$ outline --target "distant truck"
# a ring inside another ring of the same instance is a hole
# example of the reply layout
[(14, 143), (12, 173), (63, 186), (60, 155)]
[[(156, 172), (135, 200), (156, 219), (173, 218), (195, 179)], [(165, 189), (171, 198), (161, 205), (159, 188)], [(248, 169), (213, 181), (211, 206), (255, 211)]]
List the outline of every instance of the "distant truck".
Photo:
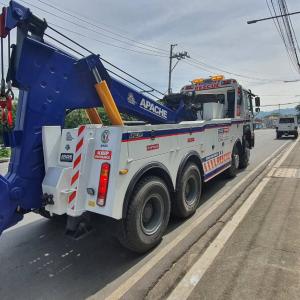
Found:
[(276, 138), (278, 139), (282, 137), (283, 136), (294, 136), (295, 140), (298, 136), (298, 126), (297, 117), (295, 116), (287, 116), (285, 117), (280, 117), (278, 121), (278, 125), (276, 127)]

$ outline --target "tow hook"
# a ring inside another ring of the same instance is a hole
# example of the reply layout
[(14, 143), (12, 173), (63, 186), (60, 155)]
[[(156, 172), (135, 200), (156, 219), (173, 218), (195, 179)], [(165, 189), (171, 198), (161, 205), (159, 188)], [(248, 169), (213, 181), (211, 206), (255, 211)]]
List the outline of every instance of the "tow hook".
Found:
[(54, 205), (53, 195), (51, 194), (44, 193), (42, 197), (42, 202), (43, 206), (50, 205)]

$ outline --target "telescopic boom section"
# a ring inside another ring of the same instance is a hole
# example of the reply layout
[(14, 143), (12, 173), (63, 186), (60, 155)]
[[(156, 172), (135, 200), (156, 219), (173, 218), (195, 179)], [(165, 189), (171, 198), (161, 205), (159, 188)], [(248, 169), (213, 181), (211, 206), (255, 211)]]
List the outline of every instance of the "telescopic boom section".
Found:
[[(103, 105), (113, 124), (122, 125), (123, 121), (118, 111), (123, 112), (154, 124), (165, 123), (174, 123), (192, 119), (192, 114), (181, 105), (177, 111), (172, 110), (149, 98), (121, 82), (109, 76), (98, 55), (93, 54), (80, 59), (61, 49), (44, 41), (44, 34), (47, 27), (46, 21), (33, 15), (29, 9), (14, 1), (10, 1), (9, 7), (3, 9), (0, 21), (0, 34), (3, 39), (12, 29), (17, 28), (17, 41), (13, 49), (8, 73), (14, 87), (19, 88), (19, 97), (14, 130), (5, 132), (4, 138), (6, 146), (12, 147), (12, 155), (8, 172), (5, 177), (0, 176), (0, 233), (5, 229), (13, 225), (23, 218), (24, 213), (40, 208), (42, 204), (42, 181), (45, 175), (42, 144), (42, 126), (56, 125), (63, 126), (67, 110), (86, 109), (91, 121), (97, 123), (101, 121), (94, 108)], [(95, 77), (96, 72), (100, 77)]]

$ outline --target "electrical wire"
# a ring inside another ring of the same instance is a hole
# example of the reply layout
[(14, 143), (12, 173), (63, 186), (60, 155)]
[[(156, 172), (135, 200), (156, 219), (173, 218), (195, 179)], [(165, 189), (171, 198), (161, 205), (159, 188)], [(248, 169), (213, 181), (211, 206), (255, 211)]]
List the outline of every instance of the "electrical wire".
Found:
[(125, 74), (133, 79), (134, 79), (139, 82), (143, 84), (154, 91), (164, 96), (165, 94), (149, 85), (144, 82), (140, 80), (134, 76), (123, 70), (110, 62), (102, 57), (101, 56), (101, 60), (105, 62), (111, 66)]
[[(290, 62), (293, 67), (297, 73), (300, 73), (300, 68), (298, 51), (300, 55), (300, 49), (299, 44), (296, 37), (294, 28), (290, 18), (288, 8), (285, 0), (277, 0), (277, 7), (272, 0), (265, 0), (269, 11), (280, 37), (284, 44)], [(282, 18), (273, 18), (278, 15)]]
[[(249, 76), (232, 72), (206, 63), (192, 57), (187, 61), (183, 62), (187, 64), (205, 71), (211, 74), (212, 70), (222, 71), (221, 72), (239, 77), (253, 80), (257, 81), (270, 82), (282, 82), (283, 80), (261, 78)], [(135, 80), (150, 88), (154, 91), (162, 95), (165, 94), (153, 88), (149, 85), (140, 80), (134, 76), (114, 65), (101, 57), (101, 60), (112, 66), (121, 72)], [(97, 42), (129, 51), (131, 51), (142, 54), (164, 57), (168, 57), (167, 55), (163, 55), (152, 53), (148, 53), (135, 50), (108, 43), (100, 40), (94, 39)], [(35, 5), (24, 0), (20, 0), (38, 9), (56, 17), (63, 20), (75, 25), (87, 29), (85, 30), (93, 31), (93, 30), (89, 28), (76, 23), (58, 16)], [(88, 49), (54, 28), (54, 27), (48, 25), (49, 28), (59, 34), (79, 47), (80, 47), (89, 53), (94, 54), (93, 52)], [(73, 30), (68, 29), (62, 26), (55, 24), (56, 27), (80, 36), (84, 38), (89, 39), (86, 35), (80, 33)], [(46, 34), (46, 36), (61, 44), (67, 48), (73, 51), (78, 55), (83, 56), (83, 54), (78, 51), (59, 41), (53, 37)], [(40, 0), (38, 1), (68, 15), (73, 17), (77, 17), (70, 13), (66, 13), (61, 9), (56, 6), (48, 4)], [(83, 19), (78, 19), (80, 20), (94, 26), (96, 26), (95, 24), (88, 22)], [(115, 75), (126, 81), (123, 77), (115, 73)], [(158, 50), (167, 51), (162, 49), (158, 48)], [(127, 38), (121, 35), (119, 35), (123, 38)], [(128, 83), (133, 84), (132, 82), (128, 81)], [(138, 41), (132, 40), (133, 41), (139, 43)], [(99, 34), (99, 31), (94, 31), (96, 32)], [(54, 24), (50, 22), (49, 24)], [(138, 87), (142, 90), (144, 89)], [(100, 25), (99, 28), (104, 29), (100, 27)], [(146, 50), (149, 51), (149, 49)]]
[(299, 104), (300, 102), (300, 101), (295, 101), (297, 102), (282, 103), (274, 104), (269, 104), (259, 106), (261, 107), (265, 107), (276, 106), (280, 106), (278, 105), (282, 106), (286, 105)]
[(297, 63), (298, 57), (297, 59), (297, 54), (294, 50), (293, 39), (291, 35), (291, 32), (288, 20), (284, 14), (286, 13), (283, 6), (283, 2), (278, 1), (278, 5), (279, 11), (282, 16), (282, 19), (279, 21), (283, 24), (283, 28), (282, 30), (284, 33), (288, 46), (288, 51), (289, 51), (291, 55), (292, 61), (297, 72)]
[(68, 49), (74, 52), (82, 57), (84, 57), (84, 55), (78, 51), (62, 42), (50, 35), (46, 33), (44, 33), (44, 35), (53, 40), (61, 45), (62, 45)]
[[(290, 53), (289, 53), (287, 45), (282, 31), (278, 20), (276, 19), (278, 18), (273, 18), (272, 20), (274, 24), (279, 35), (283, 42), (289, 58), (291, 61)], [(271, 16), (272, 18), (273, 16), (273, 15), (271, 7), (269, 4), (268, 0), (265, 0), (269, 11)], [(273, 2), (271, 2), (274, 14), (274, 16), (276, 15), (276, 11)]]
[(287, 29), (287, 33), (288, 33), (292, 49), (294, 53), (295, 59), (296, 57), (296, 61), (298, 68), (299, 73), (300, 71), (300, 69), (299, 58), (297, 53), (297, 48), (298, 50), (299, 52), (299, 46), (291, 20), (290, 16), (288, 15), (289, 13), (286, 2), (285, 0), (280, 0), (279, 2), (282, 8), (283, 12), (283, 14), (285, 14), (284, 18), (286, 25)]
[[(93, 38), (96, 41), (106, 45), (121, 49), (128, 51), (134, 52), (146, 55), (156, 56), (167, 57), (167, 55), (163, 55), (158, 53), (157, 51), (148, 49), (137, 45), (133, 45), (131, 44), (109, 36), (102, 33), (99, 33), (99, 31), (93, 29), (70, 20), (64, 18), (44, 9), (37, 6), (25, 0), (19, 0), (29, 5), (46, 13), (64, 21), (89, 31), (96, 33), (97, 35), (101, 35), (103, 37), (108, 37), (114, 40), (128, 44), (133, 47), (140, 48), (150, 52), (144, 52), (133, 49), (128, 48), (121, 46), (116, 45), (109, 42), (104, 41)], [(74, 30), (73, 33), (75, 33)]]
[[(120, 68), (105, 59), (101, 56), (101, 60), (105, 62), (119, 71), (131, 78), (135, 80), (149, 88), (154, 91), (162, 95), (164, 95), (163, 93), (144, 82)], [(86, 51), (91, 54), (96, 54), (84, 46), (70, 38), (54, 28), (54, 27), (48, 25), (48, 28), (52, 30), (77, 46), (80, 47)], [(141, 88), (139, 88), (142, 90), (145, 90)], [(122, 79), (124, 79), (120, 77), (121, 76), (118, 76)], [(130, 83), (133, 84), (134, 86), (134, 83)], [(73, 49), (72, 49), (73, 51), (75, 50)], [(129, 82), (128, 80), (127, 82)], [(81, 53), (80, 54), (81, 56)]]
[[(127, 76), (133, 79), (147, 87), (151, 89), (151, 90), (164, 96), (165, 94), (146, 83), (134, 76), (118, 67), (107, 60), (101, 57), (101, 60), (113, 67)], [(48, 28), (69, 41), (86, 51), (90, 54), (96, 54), (81, 44), (75, 41), (66, 35), (61, 32), (57, 30), (48, 24)], [(158, 99), (160, 99), (160, 98), (141, 87), (130, 81), (130, 80), (126, 79), (120, 75), (110, 70), (111, 73), (130, 84), (140, 89), (141, 91), (146, 93)], [(50, 35), (46, 33), (44, 34), (49, 38), (62, 45), (68, 49), (83, 57), (85, 56), (80, 52), (62, 42)], [(55, 24), (56, 27), (69, 31), (71, 30), (68, 30), (62, 26)], [(76, 34), (78, 34), (82, 36), (87, 38), (87, 37), (74, 31), (70, 31)], [(6, 6), (8, 4), (6, 4), (1, 1), (0, 2), (0, 3)], [(22, 1), (27, 2), (27, 1), (22, 0)]]
[(191, 62), (192, 61), (201, 68), (206, 68), (207, 72), (209, 70), (216, 70), (227, 74), (232, 75), (243, 78), (259, 81), (270, 82), (282, 82), (283, 80), (260, 78), (256, 77), (248, 76), (230, 71), (214, 66), (211, 65), (198, 60), (192, 57), (190, 57)]
[(123, 80), (128, 83), (140, 89), (142, 93), (143, 92), (148, 93), (150, 95), (159, 100), (162, 99), (160, 98), (148, 91), (143, 90), (142, 88), (135, 84), (131, 82), (127, 79), (118, 74), (111, 70), (107, 69), (105, 69), (109, 72)]
[[(106, 45), (121, 49), (132, 52), (140, 54), (153, 56), (160, 57), (166, 57), (168, 56), (158, 55), (160, 54), (148, 53), (144, 52), (119, 46), (97, 39), (93, 37), (93, 41)], [(83, 34), (70, 29), (68, 29), (63, 26), (58, 25), (51, 22), (49, 22), (47, 23), (53, 25), (56, 27), (62, 29), (66, 31), (82, 37), (88, 40), (92, 39)]]
[(194, 64), (190, 61), (184, 60), (182, 60), (182, 62), (188, 65), (192, 66), (197, 69), (199, 70), (199, 69), (209, 73), (212, 74), (211, 70), (206, 69), (208, 68), (201, 67), (198, 65)]
[[(148, 48), (152, 48), (152, 49), (165, 54), (168, 54), (168, 51), (164, 49), (153, 46), (139, 41), (125, 36), (115, 32), (102, 27), (92, 22), (91, 22), (85, 17), (81, 15), (76, 12), (76, 15), (67, 11), (66, 11), (59, 7), (41, 0), (38, 0), (39, 2), (60, 12), (64, 14), (73, 17), (71, 18), (76, 18), (81, 21), (85, 23), (100, 29), (101, 30), (109, 33), (113, 35), (118, 36), (122, 38), (130, 41), (144, 46)], [(145, 49), (144, 47), (141, 48)]]

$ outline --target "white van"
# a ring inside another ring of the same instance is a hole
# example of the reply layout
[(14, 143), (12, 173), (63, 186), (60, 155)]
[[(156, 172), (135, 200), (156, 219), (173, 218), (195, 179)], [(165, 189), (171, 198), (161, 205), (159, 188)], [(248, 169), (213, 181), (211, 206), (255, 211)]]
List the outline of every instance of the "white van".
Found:
[(278, 121), (278, 124), (276, 128), (276, 138), (278, 139), (282, 137), (282, 136), (286, 136), (293, 135), (295, 139), (296, 138), (298, 137), (298, 126), (297, 117), (295, 116), (290, 116), (286, 117), (280, 117)]

